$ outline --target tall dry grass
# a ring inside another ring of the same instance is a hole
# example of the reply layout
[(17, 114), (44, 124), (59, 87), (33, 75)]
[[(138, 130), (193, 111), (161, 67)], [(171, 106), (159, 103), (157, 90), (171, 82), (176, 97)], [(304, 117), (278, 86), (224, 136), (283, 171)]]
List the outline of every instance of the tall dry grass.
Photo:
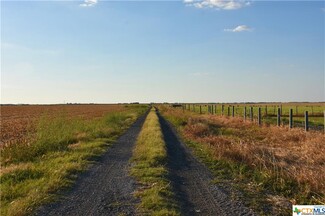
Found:
[(175, 109), (164, 109), (164, 115), (168, 116), (170, 120), (176, 122), (183, 122), (182, 133), (185, 139), (208, 145), (211, 149), (215, 158), (219, 160), (224, 160), (247, 166), (248, 169), (256, 173), (250, 176), (254, 181), (259, 182), (267, 189), (285, 197), (289, 198), (292, 203), (324, 204), (325, 184), (325, 135), (321, 132), (317, 132), (313, 131), (307, 132), (301, 129), (290, 129), (286, 127), (266, 126), (260, 127), (253, 123), (249, 122), (245, 122), (239, 118), (228, 118), (220, 116), (208, 115), (199, 115)]

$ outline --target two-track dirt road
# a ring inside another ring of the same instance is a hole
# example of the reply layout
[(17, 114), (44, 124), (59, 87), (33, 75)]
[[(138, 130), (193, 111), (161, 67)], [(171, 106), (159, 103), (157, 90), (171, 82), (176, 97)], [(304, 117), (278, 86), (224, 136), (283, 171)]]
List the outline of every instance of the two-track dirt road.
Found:
[(35, 214), (47, 216), (56, 215), (71, 215), (75, 216), (90, 215), (134, 215), (136, 207), (137, 201), (132, 194), (136, 187), (136, 182), (128, 174), (129, 160), (132, 155), (132, 150), (145, 119), (146, 115), (144, 115), (137, 120), (108, 150), (97, 163), (79, 177), (72, 189), (66, 193), (60, 201), (41, 207)]
[[(36, 213), (36, 215), (135, 215), (138, 201), (133, 197), (133, 193), (136, 189), (136, 182), (128, 174), (129, 160), (132, 155), (132, 150), (145, 119), (146, 115), (139, 118), (117, 141), (98, 162), (87, 171), (79, 177), (74, 187), (64, 195), (60, 201), (41, 207)], [(159, 114), (159, 119), (167, 147), (168, 157), (168, 168), (170, 175), (170, 180), (176, 195), (177, 201), (181, 208), (182, 215), (205, 215), (218, 216), (229, 215), (233, 216), (238, 215), (253, 215), (253, 213), (241, 203), (232, 200), (229, 194), (217, 186), (211, 183), (212, 175), (204, 165), (197, 161), (190, 151), (179, 139), (176, 132), (170, 124)]]

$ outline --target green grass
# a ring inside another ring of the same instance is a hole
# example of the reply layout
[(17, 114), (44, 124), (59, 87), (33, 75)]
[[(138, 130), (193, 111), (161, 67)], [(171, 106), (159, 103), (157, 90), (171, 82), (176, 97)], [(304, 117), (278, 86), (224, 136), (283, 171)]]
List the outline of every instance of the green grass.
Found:
[(163, 137), (157, 115), (154, 108), (150, 112), (143, 126), (137, 141), (136, 147), (135, 147), (131, 161), (133, 165), (130, 172), (142, 185), (141, 189), (138, 190), (135, 195), (141, 199), (139, 206), (139, 213), (142, 215), (180, 215), (179, 208), (175, 203), (174, 196), (171, 185), (167, 178), (168, 172), (166, 168), (167, 158), (167, 154)]
[[(304, 117), (304, 112), (308, 110), (310, 126), (316, 128), (324, 128), (324, 117), (325, 103), (309, 103), (301, 103), (293, 104), (295, 103), (271, 104), (256, 104), (224, 104), (224, 115), (227, 116), (228, 114), (228, 107), (230, 107), (229, 112), (229, 116), (233, 115), (232, 114), (232, 108), (234, 105), (235, 111), (235, 117), (243, 117), (244, 113), (244, 107), (246, 107), (247, 120), (249, 117), (250, 107), (253, 107), (253, 111), (254, 119), (257, 119), (258, 108), (261, 107), (262, 117), (262, 122), (270, 124), (276, 125), (277, 121), (276, 117), (278, 108), (282, 107), (282, 117), (283, 119), (282, 124), (287, 124), (288, 126), (288, 122), (284, 119), (289, 117), (289, 110), (293, 108), (293, 112), (295, 124), (294, 125), (298, 127), (303, 127)], [(208, 113), (208, 107), (209, 105), (214, 107), (214, 114), (218, 115), (222, 115), (222, 104), (193, 104), (189, 105), (186, 105), (186, 109), (199, 113), (200, 111), (200, 105), (202, 114)]]
[(57, 192), (72, 185), (79, 172), (85, 170), (92, 161), (105, 152), (112, 142), (130, 126), (147, 108), (140, 106), (132, 106), (125, 111), (118, 113), (111, 113), (100, 119), (84, 120), (77, 118), (71, 119), (64, 115), (51, 119), (44, 115), (39, 122), (36, 133), (32, 142), (28, 145), (22, 145), (18, 143), (6, 148), (1, 149), (1, 160), (2, 166), (0, 179), (1, 183), (0, 187), (1, 195), (1, 215), (30, 215), (39, 205), (52, 201), (58, 197)]

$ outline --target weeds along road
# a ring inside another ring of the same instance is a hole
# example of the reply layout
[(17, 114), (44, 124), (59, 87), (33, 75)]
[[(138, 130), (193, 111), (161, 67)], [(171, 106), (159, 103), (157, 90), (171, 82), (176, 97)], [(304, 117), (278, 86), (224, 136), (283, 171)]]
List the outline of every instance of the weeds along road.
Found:
[(232, 200), (231, 197), (232, 190), (226, 191), (211, 183), (213, 177), (209, 170), (205, 166), (195, 159), (195, 158), (186, 146), (181, 142), (174, 129), (162, 116), (158, 114), (167, 149), (168, 157), (168, 168), (171, 182), (173, 186), (177, 201), (178, 201), (180, 206), (182, 215), (202, 215), (217, 216), (254, 215), (251, 210), (245, 207), (241, 202)]
[(134, 180), (128, 174), (129, 164), (129, 160), (132, 155), (132, 150), (147, 114), (145, 114), (136, 121), (108, 150), (101, 158), (100, 160), (78, 178), (73, 188), (66, 193), (64, 193), (61, 200), (52, 204), (45, 205), (38, 210), (35, 215), (74, 215), (135, 215), (136, 205), (138, 201), (134, 198), (132, 194), (135, 190), (136, 184)]

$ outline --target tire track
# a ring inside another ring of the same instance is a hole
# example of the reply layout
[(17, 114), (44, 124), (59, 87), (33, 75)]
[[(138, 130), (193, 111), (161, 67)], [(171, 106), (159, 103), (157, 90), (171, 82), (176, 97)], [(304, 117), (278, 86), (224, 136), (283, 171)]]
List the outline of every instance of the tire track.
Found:
[(139, 202), (134, 198), (133, 193), (136, 187), (136, 182), (128, 174), (129, 165), (128, 163), (132, 154), (132, 150), (145, 119), (147, 115), (147, 113), (141, 117), (115, 142), (101, 158), (98, 162), (92, 166), (89, 170), (79, 176), (72, 189), (67, 192), (63, 195), (62, 199), (54, 203), (43, 206), (34, 214), (38, 216), (69, 215), (135, 215), (136, 209), (135, 205)]
[(213, 177), (210, 171), (203, 164), (196, 160), (192, 154), (183, 143), (179, 139), (175, 130), (160, 114), (158, 114), (168, 153), (168, 167), (170, 175), (169, 177), (171, 181), (176, 194), (176, 198), (181, 208), (182, 215), (203, 215), (220, 216), (233, 215), (231, 216), (240, 215), (254, 215), (252, 211), (246, 207), (240, 202), (232, 200), (229, 194), (224, 190), (216, 185), (211, 183)]

